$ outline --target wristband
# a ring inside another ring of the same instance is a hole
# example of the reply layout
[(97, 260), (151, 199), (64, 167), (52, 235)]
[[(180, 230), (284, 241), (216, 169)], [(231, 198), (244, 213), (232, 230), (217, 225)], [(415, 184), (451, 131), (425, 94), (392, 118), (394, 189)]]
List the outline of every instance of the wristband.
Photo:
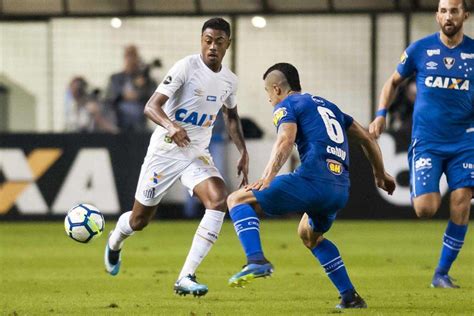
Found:
[(387, 109), (381, 109), (376, 112), (376, 117), (380, 117), (380, 116), (385, 118), (387, 114)]

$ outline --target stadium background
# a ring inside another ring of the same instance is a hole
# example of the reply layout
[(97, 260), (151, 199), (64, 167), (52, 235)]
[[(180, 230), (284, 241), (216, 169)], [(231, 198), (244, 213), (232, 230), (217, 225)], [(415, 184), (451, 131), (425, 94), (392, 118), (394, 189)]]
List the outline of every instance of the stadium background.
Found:
[[(0, 180), (3, 190), (0, 212), (3, 219), (44, 218), (50, 215), (61, 216), (69, 206), (77, 202), (88, 202), (96, 205), (111, 217), (130, 208), (141, 161), (147, 145), (148, 135), (93, 135), (65, 134), (64, 94), (68, 82), (76, 75), (83, 75), (93, 87), (104, 89), (111, 74), (121, 69), (123, 46), (135, 43), (146, 63), (158, 58), (164, 63), (160, 73), (161, 79), (174, 62), (187, 55), (199, 52), (199, 34), (203, 21), (212, 16), (223, 16), (231, 22), (233, 43), (224, 61), (239, 77), (238, 103), (240, 115), (254, 120), (265, 132), (264, 139), (248, 141), (251, 159), (250, 179), (256, 179), (263, 169), (274, 138), (270, 107), (263, 90), (261, 76), (268, 66), (279, 61), (292, 62), (300, 70), (303, 89), (330, 99), (366, 126), (372, 119), (378, 96), (384, 81), (394, 69), (404, 48), (411, 41), (438, 30), (434, 18), (437, 1), (371, 0), (296, 0), (226, 1), (194, 0), (159, 1), (151, 0), (1, 0), (0, 5), (0, 159)], [(358, 149), (352, 150), (352, 199), (341, 216), (348, 218), (401, 218), (414, 217), (409, 198), (406, 157), (407, 139), (398, 135), (387, 135), (380, 141), (388, 170), (397, 177), (399, 188), (392, 199), (380, 194), (374, 186), (371, 174)], [(62, 154), (41, 174), (30, 174), (27, 158), (33, 151), (56, 147)], [(185, 198), (184, 190), (176, 186), (164, 200), (162, 216), (180, 217), (180, 208)], [(237, 185), (234, 175), (235, 149), (229, 144), (225, 169), (230, 187)], [(70, 174), (78, 158), (83, 158), (82, 164), (90, 167), (83, 177)], [(254, 27), (250, 21), (254, 15), (264, 16), (268, 24), (263, 28)], [(92, 155), (84, 158), (89, 148), (102, 149), (103, 161)], [(69, 194), (63, 192), (67, 176), (73, 177)], [(111, 28), (111, 20), (118, 16), (122, 22), (121, 28)], [(466, 34), (474, 34), (474, 23), (467, 22), (465, 29)], [(437, 216), (444, 217), (448, 215), (446, 200)], [(7, 185), (21, 185), (23, 189), (5, 191)], [(6, 201), (5, 193), (14, 191), (14, 200)], [(447, 191), (444, 183), (441, 191)], [(108, 176), (111, 180), (103, 183)]]

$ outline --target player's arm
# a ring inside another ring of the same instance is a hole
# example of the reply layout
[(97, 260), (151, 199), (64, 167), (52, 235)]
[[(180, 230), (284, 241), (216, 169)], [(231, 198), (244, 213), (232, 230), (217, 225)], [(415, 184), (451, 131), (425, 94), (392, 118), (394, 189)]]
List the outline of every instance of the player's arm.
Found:
[(242, 125), (238, 114), (237, 107), (230, 109), (223, 105), (222, 112), (223, 110), (223, 116), (227, 131), (240, 153), (241, 157), (238, 162), (237, 169), (237, 173), (239, 177), (242, 173), (242, 180), (240, 186), (247, 185), (248, 183), (249, 157), (246, 147), (243, 132)]
[(385, 83), (382, 89), (379, 100), (379, 105), (376, 117), (373, 121), (369, 126), (369, 131), (372, 136), (378, 138), (384, 130), (386, 125), (386, 121), (385, 117), (389, 107), (395, 96), (398, 87), (404, 78), (400, 74), (398, 71), (395, 71), (389, 78)]
[(297, 124), (292, 122), (279, 124), (277, 139), (273, 146), (270, 158), (265, 169), (261, 179), (250, 185), (245, 189), (250, 190), (254, 189), (257, 190), (262, 190), (268, 187), (292, 153), (297, 133)]
[(165, 95), (158, 92), (155, 92), (148, 101), (145, 107), (144, 112), (145, 116), (152, 120), (152, 121), (168, 130), (169, 136), (178, 146), (183, 147), (189, 145), (190, 141), (186, 131), (183, 127), (176, 123), (170, 120), (170, 119), (161, 107), (166, 103), (169, 97)]
[(359, 123), (354, 120), (350, 127), (346, 130), (350, 139), (355, 141), (360, 144), (363, 150), (365, 155), (369, 161), (372, 167), (376, 183), (378, 187), (386, 191), (391, 195), (395, 189), (396, 186), (393, 177), (385, 171), (384, 166), (382, 154), (380, 148), (374, 138), (369, 134), (367, 130), (362, 127)]

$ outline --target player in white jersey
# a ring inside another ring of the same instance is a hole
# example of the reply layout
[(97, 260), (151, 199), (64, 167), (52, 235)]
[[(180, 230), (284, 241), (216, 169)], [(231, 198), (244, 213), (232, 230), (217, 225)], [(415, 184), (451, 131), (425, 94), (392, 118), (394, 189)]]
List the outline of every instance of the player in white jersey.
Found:
[(214, 123), (218, 113), (221, 108), (228, 131), (241, 155), (237, 167), (238, 173), (243, 175), (241, 185), (247, 184), (248, 165), (249, 161), (236, 104), (237, 76), (222, 64), (222, 60), (230, 43), (230, 25), (222, 18), (214, 18), (205, 22), (202, 28), (201, 43), (201, 53), (189, 56), (179, 61), (173, 66), (148, 102), (145, 108), (145, 115), (158, 124), (151, 138), (147, 153), (142, 166), (135, 196), (135, 202), (132, 210), (121, 215), (115, 228), (110, 234), (106, 247), (104, 259), (107, 272), (114, 276), (119, 272), (121, 261), (121, 250), (125, 239), (135, 232), (143, 229), (154, 216), (158, 204), (169, 188), (179, 179), (188, 189), (190, 193), (196, 195), (206, 207), (206, 211), (195, 234), (191, 248), (174, 288), (179, 295), (193, 294), (195, 296), (205, 295), (208, 290), (207, 286), (196, 281), (195, 271), (218, 237), (225, 216), (227, 191), (222, 177), (214, 164), (208, 149)]

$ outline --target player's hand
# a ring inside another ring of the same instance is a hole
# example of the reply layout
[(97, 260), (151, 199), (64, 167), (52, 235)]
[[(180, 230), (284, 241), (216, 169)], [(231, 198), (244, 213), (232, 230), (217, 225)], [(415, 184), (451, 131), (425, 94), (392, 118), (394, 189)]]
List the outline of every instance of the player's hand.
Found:
[(249, 158), (248, 151), (244, 151), (241, 156), (241, 157), (238, 162), (237, 167), (237, 176), (243, 175), (242, 176), (242, 180), (239, 186), (240, 187), (246, 186), (248, 183), (249, 160)]
[(386, 120), (385, 117), (381, 116), (378, 116), (370, 123), (369, 128), (369, 132), (373, 137), (378, 138), (382, 134), (385, 129), (386, 124)]
[(382, 176), (376, 176), (376, 183), (379, 188), (385, 191), (390, 195), (392, 195), (396, 187), (396, 184), (394, 178), (389, 174), (385, 172)]
[(269, 187), (271, 182), (274, 179), (264, 178), (262, 179), (260, 179), (253, 183), (245, 186), (244, 188), (246, 192), (247, 191), (256, 190), (261, 191)]
[(183, 127), (176, 123), (172, 122), (167, 128), (168, 132), (168, 136), (180, 147), (185, 147), (189, 145), (191, 141), (187, 134), (186, 130)]

